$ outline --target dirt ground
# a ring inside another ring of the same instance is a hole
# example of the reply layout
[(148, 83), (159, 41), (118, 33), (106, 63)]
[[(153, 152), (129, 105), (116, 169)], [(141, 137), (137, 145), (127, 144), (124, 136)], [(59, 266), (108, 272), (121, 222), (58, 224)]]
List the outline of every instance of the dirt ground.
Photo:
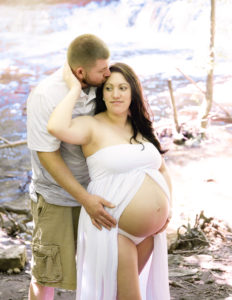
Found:
[[(173, 254), (169, 254), (169, 274), (171, 297), (172, 300), (189, 300), (199, 299), (201, 300), (232, 299), (232, 234), (227, 227), (232, 227), (231, 210), (231, 205), (232, 195), (231, 188), (232, 146), (232, 134), (230, 126), (212, 125), (208, 134), (208, 138), (199, 144), (192, 145), (178, 146), (174, 144), (169, 145), (171, 150), (166, 153), (166, 159), (172, 179), (173, 185), (174, 214), (168, 229), (168, 241), (169, 245), (175, 241), (177, 229), (182, 225), (194, 226), (196, 215), (203, 211), (206, 217), (213, 217), (217, 225), (217, 234), (209, 236), (209, 246), (190, 250), (186, 249), (178, 250)], [(28, 262), (24, 271), (19, 274), (12, 274), (0, 273), (0, 300), (26, 300), (30, 277), (30, 267)], [(75, 292), (71, 292), (59, 290), (56, 291), (55, 300), (62, 299), (68, 300), (75, 299)], [(30, 258), (30, 250), (29, 243), (27, 240), (28, 258)]]
[(226, 127), (221, 127), (216, 125), (212, 125), (209, 131), (207, 139), (199, 145), (192, 147), (188, 147), (172, 146), (172, 150), (167, 154), (168, 158), (168, 165), (172, 177), (173, 187), (174, 213), (173, 218), (168, 229), (169, 243), (173, 240), (172, 235), (175, 237), (176, 229), (183, 225), (190, 224), (193, 228), (196, 217), (203, 210), (206, 217), (213, 217), (219, 234), (212, 235), (208, 235), (210, 245), (206, 247), (188, 251), (184, 249), (169, 255), (169, 274), (171, 295), (171, 299), (180, 300), (205, 299), (209, 300), (224, 299), (232, 299), (232, 235), (229, 228), (232, 228), (231, 209), (232, 194), (231, 187), (230, 172), (232, 165), (232, 136), (228, 129), (231, 128), (231, 124)]

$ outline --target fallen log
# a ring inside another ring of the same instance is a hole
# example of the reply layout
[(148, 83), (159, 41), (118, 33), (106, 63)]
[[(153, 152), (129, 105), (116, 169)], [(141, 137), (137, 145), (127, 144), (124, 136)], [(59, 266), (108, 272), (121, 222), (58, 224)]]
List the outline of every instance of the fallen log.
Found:
[(29, 209), (14, 207), (11, 206), (6, 204), (2, 204), (4, 205), (0, 206), (0, 212), (5, 212), (5, 211), (14, 213), (22, 215), (29, 215), (31, 214)]

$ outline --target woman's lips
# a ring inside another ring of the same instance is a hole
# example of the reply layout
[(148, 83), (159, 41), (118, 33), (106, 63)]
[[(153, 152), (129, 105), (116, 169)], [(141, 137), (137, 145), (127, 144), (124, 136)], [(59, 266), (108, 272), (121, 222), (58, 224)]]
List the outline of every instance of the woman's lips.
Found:
[(124, 102), (120, 101), (113, 101), (110, 103), (115, 104), (120, 104)]

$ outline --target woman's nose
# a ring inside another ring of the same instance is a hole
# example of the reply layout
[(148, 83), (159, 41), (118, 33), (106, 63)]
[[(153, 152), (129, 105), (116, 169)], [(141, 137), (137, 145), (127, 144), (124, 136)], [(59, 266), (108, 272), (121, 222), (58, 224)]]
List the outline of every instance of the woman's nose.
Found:
[(118, 98), (119, 96), (119, 92), (117, 88), (114, 88), (113, 91), (113, 96), (114, 98)]

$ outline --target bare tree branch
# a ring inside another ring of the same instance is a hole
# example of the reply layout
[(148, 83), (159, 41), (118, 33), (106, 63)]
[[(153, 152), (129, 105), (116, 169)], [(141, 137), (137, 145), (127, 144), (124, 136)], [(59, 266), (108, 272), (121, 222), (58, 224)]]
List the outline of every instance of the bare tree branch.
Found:
[(5, 141), (5, 144), (0, 145), (0, 149), (5, 148), (13, 147), (25, 144), (27, 143), (27, 140), (22, 140), (11, 142), (1, 137), (0, 138), (0, 139)]

